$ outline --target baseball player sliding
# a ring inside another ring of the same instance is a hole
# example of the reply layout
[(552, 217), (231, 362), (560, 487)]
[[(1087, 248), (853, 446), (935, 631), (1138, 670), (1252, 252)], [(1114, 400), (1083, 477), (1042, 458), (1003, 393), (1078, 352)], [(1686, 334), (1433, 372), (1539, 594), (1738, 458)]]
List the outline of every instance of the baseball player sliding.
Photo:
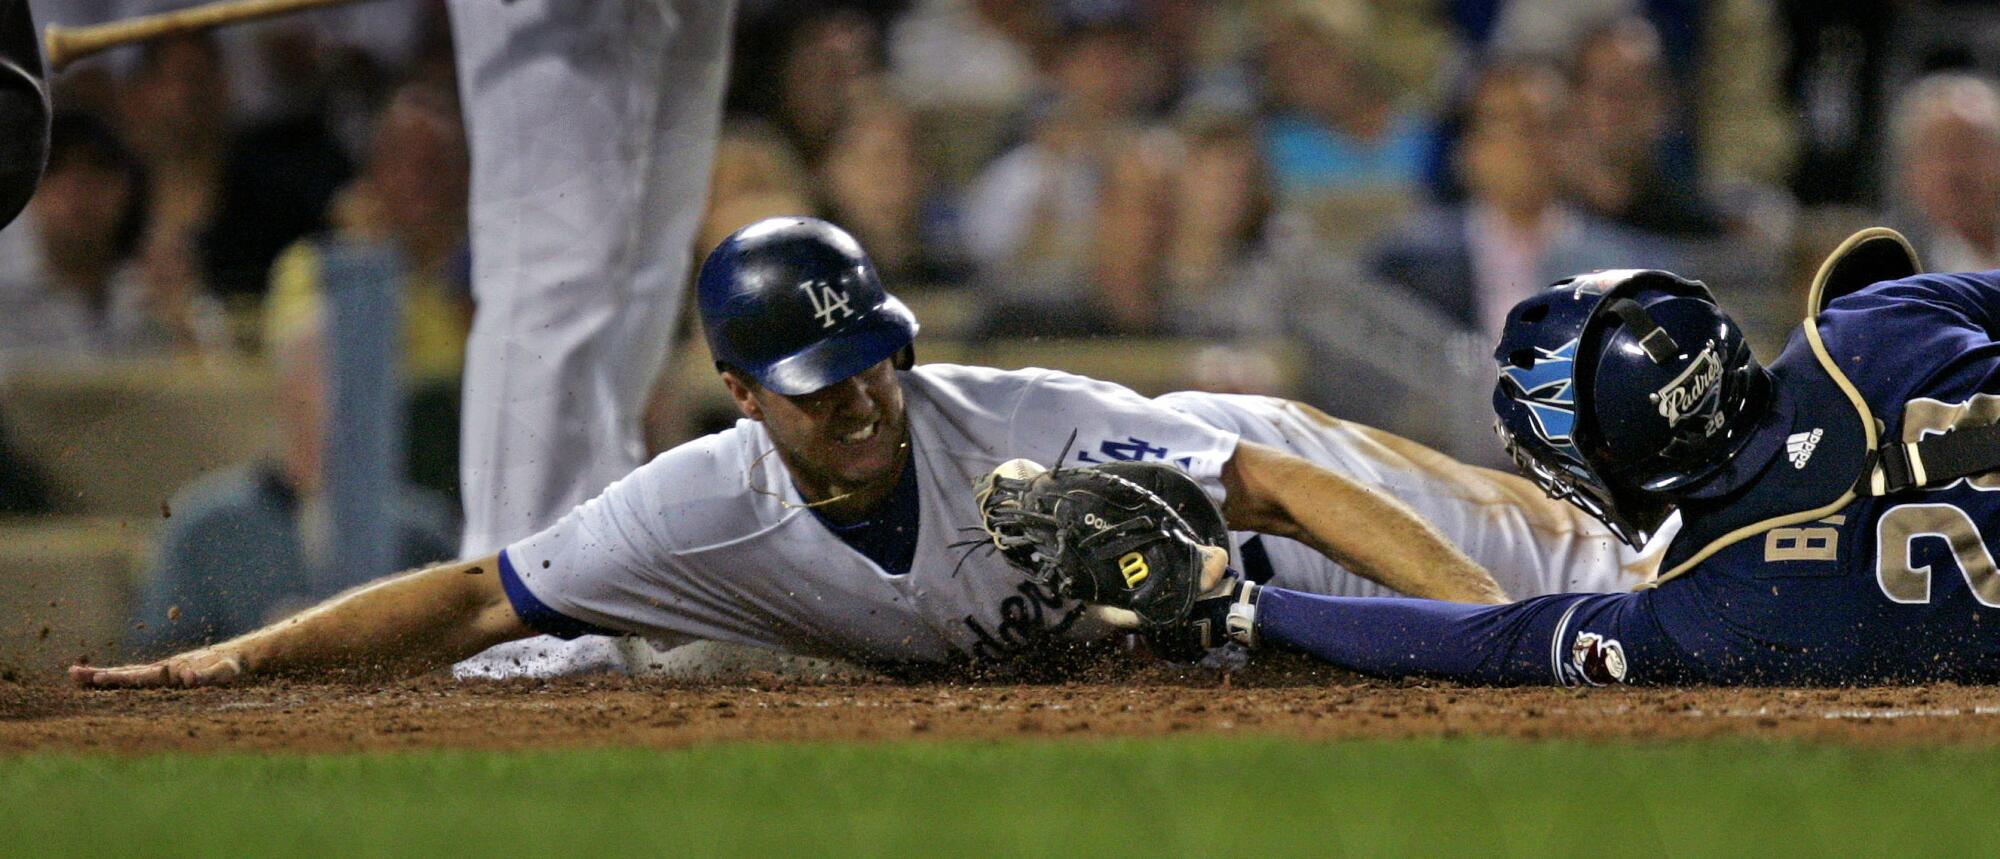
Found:
[(713, 639), (892, 668), (1029, 661), (1113, 634), (1115, 629), (988, 547), (973, 485), (1009, 459), (1080, 465), (1126, 459), (1171, 464), (1225, 513), (1238, 554), (1263, 557), (1261, 574), (1271, 583), (1322, 593), (1394, 592), (1448, 601), (1488, 603), (1565, 588), (1617, 589), (1634, 582), (1648, 562), (1587, 515), (1540, 497), (1526, 480), (1457, 464), (1407, 442), (1277, 400), (1182, 393), (1152, 401), (1118, 386), (1059, 372), (913, 364), (917, 320), (881, 286), (871, 262), (852, 236), (821, 220), (782, 217), (745, 226), (709, 255), (698, 276), (699, 312), (722, 378), (744, 418), (732, 428), (666, 451), (545, 529), (484, 557), (383, 579), (263, 630), (154, 663), (120, 668), (73, 667), (70, 676), (86, 686), (197, 685), (256, 675), (330, 668), (411, 669), (436, 666), (529, 634), (631, 633), (662, 642)]

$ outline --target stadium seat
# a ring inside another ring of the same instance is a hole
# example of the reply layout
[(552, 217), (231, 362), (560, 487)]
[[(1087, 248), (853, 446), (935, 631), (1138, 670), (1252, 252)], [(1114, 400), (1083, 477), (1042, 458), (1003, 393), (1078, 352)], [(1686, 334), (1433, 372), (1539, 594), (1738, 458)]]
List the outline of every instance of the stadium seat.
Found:
[(261, 366), (237, 363), (192, 365), (184, 363), (147, 361), (29, 369), (10, 373), (0, 383), (0, 415), (4, 415), (12, 443), (52, 481), (57, 508), (64, 513), (157, 517), (166, 500), (184, 483), (207, 470), (252, 458), (271, 449), (276, 436), (271, 381)]
[(115, 517), (64, 517), (0, 520), (0, 670), (40, 671), (58, 669), (86, 655), (101, 664), (122, 656), (130, 601), (153, 529), (149, 521)]

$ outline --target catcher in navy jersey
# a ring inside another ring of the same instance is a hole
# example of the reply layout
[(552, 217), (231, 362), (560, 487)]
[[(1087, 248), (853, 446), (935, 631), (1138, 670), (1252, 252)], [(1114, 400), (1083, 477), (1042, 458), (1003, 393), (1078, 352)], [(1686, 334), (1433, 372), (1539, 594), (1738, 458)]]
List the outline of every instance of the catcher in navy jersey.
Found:
[(1248, 583), (1209, 560), (1193, 622), (1252, 646), (1292, 648), (1358, 671), (1387, 676), (1418, 675), (1492, 684), (1852, 684), (2000, 680), (2000, 578), (1991, 547), (2000, 527), (2000, 272), (1921, 275), (1909, 244), (1892, 230), (1873, 228), (1852, 236), (1823, 263), (1811, 287), (1808, 318), (1768, 368), (1755, 361), (1734, 323), (1701, 284), (1659, 271), (1609, 271), (1568, 279), (1513, 308), (1496, 354), (1498, 430), (1522, 469), (1552, 496), (1568, 500), (1637, 545), (1677, 511), (1682, 518), (1654, 587), (1628, 594), (1556, 594), (1499, 606), (1458, 605), (1427, 600), (1326, 597)]

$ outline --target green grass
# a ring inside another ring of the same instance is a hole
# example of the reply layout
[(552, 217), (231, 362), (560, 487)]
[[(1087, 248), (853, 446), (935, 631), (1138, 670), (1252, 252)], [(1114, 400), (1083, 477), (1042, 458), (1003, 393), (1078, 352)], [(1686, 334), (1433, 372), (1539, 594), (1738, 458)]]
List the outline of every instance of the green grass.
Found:
[(676, 751), (610, 749), (505, 753), (445, 751), (341, 756), (160, 756), (135, 759), (57, 755), (0, 759), (0, 856), (177, 855), (553, 855), (557, 856), (896, 855), (1218, 856), (1347, 855), (1681, 856), (1686, 855), (1990, 855), (2000, 843), (2000, 750), (1947, 748), (1886, 750), (1745, 742), (1632, 745), (1453, 740), (1316, 744), (1273, 739), (1196, 738), (1183, 740), (832, 745), (723, 745)]

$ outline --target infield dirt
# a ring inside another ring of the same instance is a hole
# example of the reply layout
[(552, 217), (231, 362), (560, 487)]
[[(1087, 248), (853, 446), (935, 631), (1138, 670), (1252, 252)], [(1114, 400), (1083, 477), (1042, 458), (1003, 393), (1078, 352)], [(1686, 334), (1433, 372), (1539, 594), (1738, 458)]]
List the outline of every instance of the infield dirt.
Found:
[(0, 755), (44, 751), (136, 753), (234, 750), (319, 752), (447, 747), (491, 749), (621, 745), (672, 747), (721, 741), (890, 740), (922, 737), (1153, 736), (1185, 732), (1270, 734), (1316, 739), (1483, 735), (1523, 738), (1637, 740), (1749, 737), (1871, 744), (2000, 743), (2000, 687), (1937, 686), (1853, 689), (1492, 689), (1365, 680), (1307, 664), (1260, 665), (1231, 676), (1162, 667), (1098, 671), (1088, 680), (1046, 684), (823, 682), (771, 676), (720, 685), (613, 676), (549, 681), (458, 682), (437, 675), (392, 682), (284, 682), (202, 690), (83, 692), (44, 676), (0, 679)]

